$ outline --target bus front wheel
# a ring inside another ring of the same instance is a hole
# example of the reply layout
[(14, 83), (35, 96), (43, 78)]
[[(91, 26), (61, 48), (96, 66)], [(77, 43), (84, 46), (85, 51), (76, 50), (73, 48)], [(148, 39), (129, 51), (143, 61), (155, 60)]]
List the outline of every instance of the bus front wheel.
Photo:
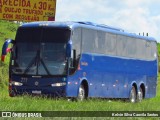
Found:
[(136, 101), (136, 90), (134, 86), (132, 86), (132, 88), (130, 92), (130, 95), (129, 100), (131, 103), (135, 103)]
[(85, 88), (83, 84), (81, 84), (79, 88), (77, 100), (79, 101), (83, 101), (86, 97), (85, 98), (86, 94)]

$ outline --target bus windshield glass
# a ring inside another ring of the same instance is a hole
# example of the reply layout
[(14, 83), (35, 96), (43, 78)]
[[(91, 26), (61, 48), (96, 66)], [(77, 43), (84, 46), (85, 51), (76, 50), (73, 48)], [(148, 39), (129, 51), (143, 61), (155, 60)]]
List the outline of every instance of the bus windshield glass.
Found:
[(67, 66), (66, 59), (66, 44), (70, 37), (70, 30), (65, 28), (47, 28), (40, 27), (42, 28), (20, 28), (17, 33), (16, 38), (16, 44), (14, 48), (13, 47), (12, 67), (12, 71), (14, 74), (33, 75), (66, 75), (66, 64)]

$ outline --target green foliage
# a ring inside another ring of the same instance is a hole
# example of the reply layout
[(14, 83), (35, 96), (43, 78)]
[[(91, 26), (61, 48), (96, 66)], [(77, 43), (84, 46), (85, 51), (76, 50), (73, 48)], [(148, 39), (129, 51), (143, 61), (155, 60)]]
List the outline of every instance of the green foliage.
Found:
[[(15, 37), (16, 31), (19, 25), (14, 23), (15, 22), (12, 22), (0, 20), (0, 51), (2, 50), (2, 46), (5, 40), (9, 38), (14, 39), (15, 39)], [(6, 57), (5, 61), (4, 63), (0, 61), (0, 87), (4, 89), (5, 88), (7, 88), (8, 84), (8, 67), (9, 67), (8, 65), (10, 57), (9, 53)], [(1, 51), (0, 53), (1, 55)]]
[(0, 34), (0, 38), (3, 38), (0, 40), (5, 40), (7, 38), (15, 39), (15, 34), (17, 29), (19, 25), (13, 22), (6, 21), (0, 20), (0, 24), (1, 28), (0, 29), (1, 29)]
[(157, 43), (157, 50), (158, 48), (157, 52), (158, 50), (158, 55), (160, 55), (160, 43)]

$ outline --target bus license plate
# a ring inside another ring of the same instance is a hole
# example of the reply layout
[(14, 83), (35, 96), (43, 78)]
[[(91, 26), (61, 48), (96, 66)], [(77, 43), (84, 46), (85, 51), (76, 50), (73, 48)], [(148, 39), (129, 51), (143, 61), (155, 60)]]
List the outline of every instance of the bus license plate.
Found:
[(41, 94), (41, 91), (33, 90), (35, 91), (32, 91), (33, 94)]

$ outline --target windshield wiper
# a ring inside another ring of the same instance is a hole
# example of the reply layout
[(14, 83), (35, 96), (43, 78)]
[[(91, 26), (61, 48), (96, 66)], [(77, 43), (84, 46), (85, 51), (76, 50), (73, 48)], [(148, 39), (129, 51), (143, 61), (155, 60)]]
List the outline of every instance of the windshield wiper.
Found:
[(42, 59), (40, 60), (42, 64), (48, 75), (51, 75), (47, 67)]
[(39, 54), (39, 52), (38, 50), (36, 55), (31, 61), (25, 70), (23, 74), (26, 74), (30, 68), (31, 68), (34, 63), (38, 64), (37, 63), (37, 59)]
[(23, 74), (26, 74), (30, 68), (31, 68), (33, 64), (37, 64), (35, 65), (37, 69), (36, 70), (36, 75), (38, 75), (38, 72), (39, 68), (38, 70), (39, 66), (40, 61), (41, 62), (48, 75), (51, 75), (43, 60), (40, 58), (40, 50), (38, 50), (36, 55), (29, 64), (25, 70)]

